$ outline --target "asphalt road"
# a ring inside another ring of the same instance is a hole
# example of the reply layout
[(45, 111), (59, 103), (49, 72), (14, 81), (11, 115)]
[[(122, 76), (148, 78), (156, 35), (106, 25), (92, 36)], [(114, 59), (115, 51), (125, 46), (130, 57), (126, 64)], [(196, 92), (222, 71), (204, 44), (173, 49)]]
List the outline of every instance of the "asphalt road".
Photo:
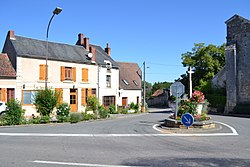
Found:
[(250, 118), (242, 118), (219, 116), (212, 116), (212, 119), (229, 125), (237, 131), (238, 135), (231, 135), (230, 130), (221, 129), (223, 132), (218, 131), (211, 134), (221, 133), (221, 135), (213, 135), (209, 136), (210, 132), (205, 136), (179, 136), (164, 134), (154, 129), (153, 126), (166, 118), (169, 113), (165, 112), (159, 112), (155, 112), (146, 114), (124, 116), (119, 118), (107, 120), (103, 120), (73, 124), (30, 125), (10, 127), (0, 127), (0, 167), (10, 167), (14, 166), (21, 167), (49, 167), (60, 166), (64, 167), (73, 166), (94, 166), (101, 167), (116, 166), (120, 167), (129, 166), (167, 166), (171, 167), (176, 166), (224, 166), (228, 167), (243, 166), (250, 166)]

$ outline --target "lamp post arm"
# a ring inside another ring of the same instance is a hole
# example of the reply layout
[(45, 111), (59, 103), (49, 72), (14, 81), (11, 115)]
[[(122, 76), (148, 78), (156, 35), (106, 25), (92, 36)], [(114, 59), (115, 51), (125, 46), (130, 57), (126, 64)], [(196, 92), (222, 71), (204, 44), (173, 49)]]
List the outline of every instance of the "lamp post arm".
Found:
[(46, 34), (46, 39), (48, 39), (49, 31), (50, 25), (53, 18), (54, 18), (55, 14), (53, 14), (49, 21)]

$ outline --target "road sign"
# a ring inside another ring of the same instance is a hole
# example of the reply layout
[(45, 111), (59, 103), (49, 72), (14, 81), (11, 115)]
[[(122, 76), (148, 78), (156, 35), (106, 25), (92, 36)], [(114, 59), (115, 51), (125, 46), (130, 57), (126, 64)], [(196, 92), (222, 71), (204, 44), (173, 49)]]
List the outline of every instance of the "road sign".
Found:
[(170, 92), (173, 96), (178, 97), (182, 96), (185, 91), (185, 89), (184, 85), (180, 82), (177, 82), (173, 83), (170, 87)]
[(183, 115), (182, 114), (181, 120), (184, 126), (188, 126), (187, 127), (192, 125), (194, 121), (194, 119), (192, 115), (188, 113), (187, 113)]

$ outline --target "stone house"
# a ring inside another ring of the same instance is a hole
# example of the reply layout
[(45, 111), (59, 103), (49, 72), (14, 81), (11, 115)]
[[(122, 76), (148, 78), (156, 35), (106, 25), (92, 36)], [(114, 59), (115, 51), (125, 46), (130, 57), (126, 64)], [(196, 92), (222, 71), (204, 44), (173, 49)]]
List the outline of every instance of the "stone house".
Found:
[(226, 48), (225, 53), (226, 59), (226, 63), (225, 68), (223, 68), (221, 72), (212, 80), (213, 85), (221, 87), (226, 86), (227, 98), (225, 109), (226, 114), (233, 111), (234, 107), (238, 104), (250, 104), (250, 65), (249, 67), (250, 61), (250, 20), (244, 18), (238, 15), (235, 15), (229, 19), (225, 22), (227, 26)]
[[(100, 46), (89, 44), (89, 38), (84, 38), (83, 34), (79, 34), (77, 44), (73, 45), (51, 42), (48, 43), (48, 87), (59, 92), (60, 92), (60, 102), (67, 102), (71, 107), (71, 112), (77, 112), (84, 111), (85, 109), (87, 98), (92, 95), (98, 97), (100, 103), (106, 106), (117, 103), (118, 99), (119, 79), (119, 65), (111, 58), (110, 53), (111, 49), (107, 46), (104, 51)], [(46, 62), (45, 58), (47, 53), (46, 45), (46, 41), (38, 40), (15, 35), (13, 31), (9, 31), (7, 35), (0, 59), (0, 64), (5, 64), (0, 67), (0, 100), (5, 101), (11, 98), (17, 99), (22, 102), (22, 106), (26, 111), (25, 116), (37, 115), (34, 104), (34, 96), (39, 89), (44, 89), (45, 85), (46, 66)]]
[(150, 98), (147, 99), (147, 102), (148, 106), (165, 106), (169, 105), (167, 104), (169, 96), (169, 90), (167, 89), (159, 89), (157, 90), (152, 94)]
[(124, 107), (128, 107), (132, 102), (135, 104), (139, 104), (140, 107), (142, 90), (141, 85), (141, 77), (142, 73), (137, 63), (122, 62), (118, 62), (119, 68), (119, 86), (118, 105)]

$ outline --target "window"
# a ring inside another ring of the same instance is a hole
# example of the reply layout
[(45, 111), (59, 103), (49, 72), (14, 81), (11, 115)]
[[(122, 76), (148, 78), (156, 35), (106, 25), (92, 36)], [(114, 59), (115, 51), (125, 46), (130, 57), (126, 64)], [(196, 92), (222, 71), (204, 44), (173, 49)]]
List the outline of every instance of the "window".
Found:
[(70, 89), (70, 104), (77, 104), (77, 98), (76, 100), (77, 96), (76, 93), (76, 89)]
[(42, 64), (40, 64), (39, 67), (39, 80), (45, 80), (46, 78), (46, 65)]
[(25, 104), (33, 104), (35, 101), (35, 97), (37, 93), (37, 91), (29, 91), (23, 90), (23, 95), (22, 100), (23, 98), (22, 103)]
[(127, 85), (129, 85), (129, 82), (127, 80), (123, 79), (122, 81)]
[(86, 68), (82, 68), (82, 82), (88, 82), (88, 69)]
[(7, 91), (7, 101), (12, 100), (10, 99), (15, 99), (15, 92), (14, 88), (8, 88)]
[(65, 67), (65, 80), (72, 80), (72, 68), (68, 67)]
[(96, 96), (96, 88), (92, 88), (92, 95), (95, 96)]
[(106, 87), (111, 87), (111, 75), (106, 75)]
[(133, 80), (134, 83), (137, 87), (138, 85), (138, 84), (136, 80)]
[(76, 68), (74, 67), (67, 67), (61, 66), (61, 81), (66, 81), (64, 80), (70, 81), (74, 81), (75, 83), (76, 79)]
[(104, 96), (103, 99), (103, 103), (104, 107), (108, 107), (113, 104), (114, 106), (115, 104), (115, 96)]

